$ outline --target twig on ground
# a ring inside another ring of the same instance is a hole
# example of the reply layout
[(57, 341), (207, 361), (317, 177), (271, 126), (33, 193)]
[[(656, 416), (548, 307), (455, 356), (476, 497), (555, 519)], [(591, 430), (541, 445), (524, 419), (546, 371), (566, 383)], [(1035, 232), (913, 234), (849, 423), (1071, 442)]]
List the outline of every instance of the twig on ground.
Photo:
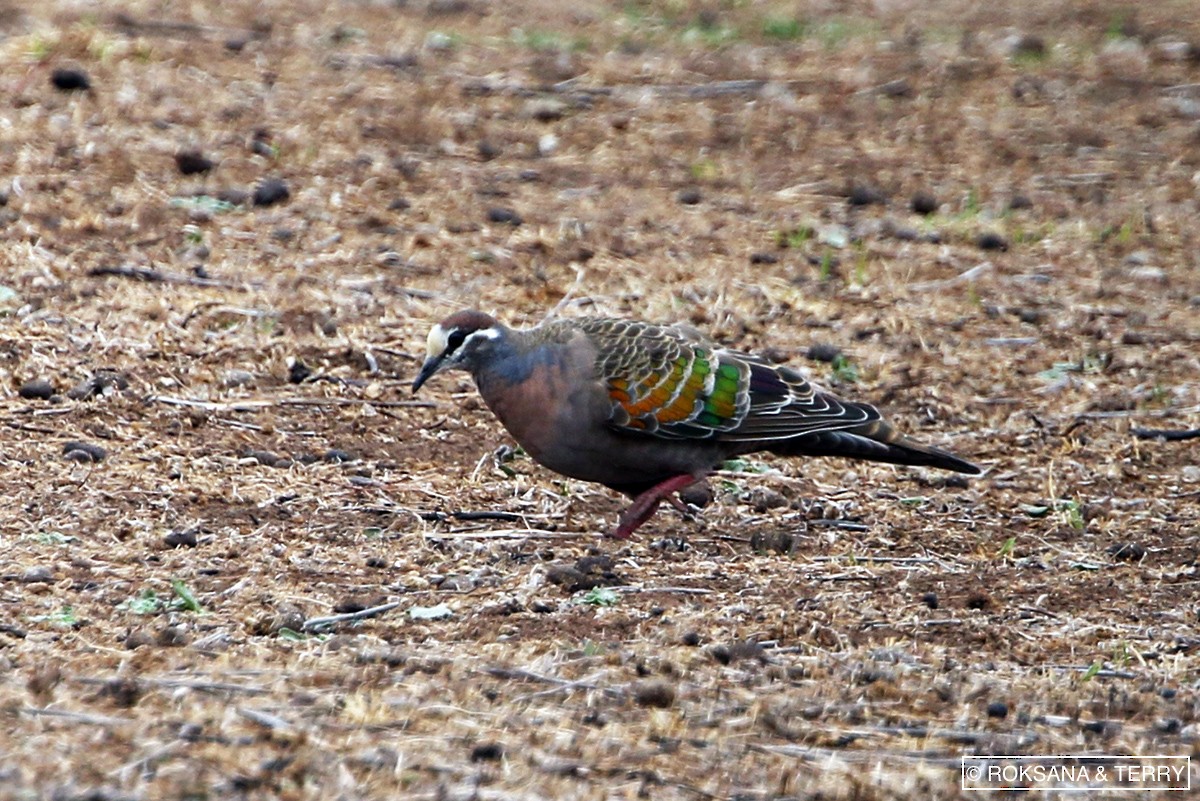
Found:
[(54, 717), (83, 724), (105, 726), (116, 726), (134, 723), (133, 719), (90, 714), (61, 709), (28, 707), (23, 707), (20, 711), (24, 714), (41, 717)]
[(214, 287), (232, 289), (244, 288), (241, 284), (224, 280), (191, 276), (149, 268), (123, 265), (95, 267), (88, 271), (88, 275), (96, 277), (122, 277), (149, 283), (164, 283), (188, 285), (202, 287)]
[(308, 632), (315, 631), (325, 627), (347, 622), (353, 622), (368, 619), (382, 615), (401, 606), (401, 602), (390, 602), (381, 605), (364, 609), (359, 611), (309, 619), (305, 621), (302, 630)]
[(274, 714), (260, 710), (250, 708), (240, 707), (236, 709), (238, 715), (254, 723), (273, 730), (286, 730), (295, 728), (292, 723)]
[(1143, 439), (1152, 439), (1166, 441), (1179, 441), (1200, 438), (1200, 428), (1187, 430), (1157, 429), (1149, 429), (1134, 427), (1129, 430), (1136, 438)]

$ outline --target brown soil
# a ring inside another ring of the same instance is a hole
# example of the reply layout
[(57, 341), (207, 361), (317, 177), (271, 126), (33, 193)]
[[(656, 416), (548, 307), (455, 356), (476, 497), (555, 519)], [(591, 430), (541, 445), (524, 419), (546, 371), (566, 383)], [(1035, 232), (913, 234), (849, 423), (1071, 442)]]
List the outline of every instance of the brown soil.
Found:
[[(1200, 479), (1195, 440), (1139, 439), (1137, 430), (1200, 427), (1200, 20), (1190, 2), (684, 3), (287, 2), (129, 3), (118, 13), (65, 2), (2, 7), (0, 260), (0, 493), (0, 798), (835, 799), (958, 798), (961, 754), (1191, 754), (1197, 748)], [(714, 479), (715, 501), (691, 521), (664, 510), (629, 543), (604, 539), (624, 501), (496, 451), (510, 442), (461, 375), (438, 376), (415, 402), (407, 391), (431, 323), (469, 305), (517, 324), (592, 312), (689, 322), (742, 349), (770, 350), (844, 395), (880, 404), (906, 430), (988, 468), (967, 484), (927, 471), (827, 460), (754, 462)], [(313, 619), (394, 602), (376, 616), (317, 627)], [(285, 181), (290, 196), (271, 206), (250, 199), (271, 178)], [(213, 162), (210, 172), (182, 175), (177, 155), (191, 150)], [(839, 368), (806, 356), (814, 344), (841, 350)], [(34, 379), (50, 382), (51, 401), (18, 395)], [(917, 193), (933, 195), (932, 215), (912, 211)]]

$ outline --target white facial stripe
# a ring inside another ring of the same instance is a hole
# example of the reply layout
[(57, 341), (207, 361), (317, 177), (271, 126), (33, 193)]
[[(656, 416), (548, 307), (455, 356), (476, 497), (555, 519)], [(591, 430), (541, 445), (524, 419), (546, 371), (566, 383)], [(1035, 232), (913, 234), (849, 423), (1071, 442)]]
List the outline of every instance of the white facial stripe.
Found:
[(469, 341), (473, 339), (481, 339), (494, 340), (500, 336), (499, 330), (495, 328), (489, 328), (485, 329), (481, 329), (471, 333), (465, 341)]
[(436, 324), (430, 331), (427, 341), (427, 359), (431, 359), (443, 354), (447, 346), (447, 334), (442, 328), (440, 324)]

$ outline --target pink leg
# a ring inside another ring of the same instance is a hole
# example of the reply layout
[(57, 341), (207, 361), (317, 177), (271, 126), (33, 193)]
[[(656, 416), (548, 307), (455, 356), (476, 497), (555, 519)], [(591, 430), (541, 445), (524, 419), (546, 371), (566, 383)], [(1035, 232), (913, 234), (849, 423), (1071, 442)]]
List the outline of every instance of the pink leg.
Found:
[(682, 504), (671, 496), (699, 481), (703, 477), (690, 474), (682, 474), (665, 480), (654, 486), (637, 496), (629, 507), (620, 517), (618, 526), (611, 534), (614, 538), (627, 539), (643, 524), (652, 517), (661, 502), (665, 499), (677, 508)]

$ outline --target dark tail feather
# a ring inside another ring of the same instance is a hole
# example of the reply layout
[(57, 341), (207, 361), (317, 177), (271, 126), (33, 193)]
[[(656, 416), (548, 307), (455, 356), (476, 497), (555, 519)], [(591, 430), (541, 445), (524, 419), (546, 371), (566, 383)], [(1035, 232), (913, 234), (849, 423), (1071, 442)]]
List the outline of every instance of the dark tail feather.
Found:
[(974, 475), (982, 473), (979, 467), (945, 451), (919, 443), (897, 432), (885, 423), (877, 422), (855, 429), (818, 432), (772, 443), (769, 449), (772, 453), (784, 456), (833, 456), (911, 466), (925, 466)]

